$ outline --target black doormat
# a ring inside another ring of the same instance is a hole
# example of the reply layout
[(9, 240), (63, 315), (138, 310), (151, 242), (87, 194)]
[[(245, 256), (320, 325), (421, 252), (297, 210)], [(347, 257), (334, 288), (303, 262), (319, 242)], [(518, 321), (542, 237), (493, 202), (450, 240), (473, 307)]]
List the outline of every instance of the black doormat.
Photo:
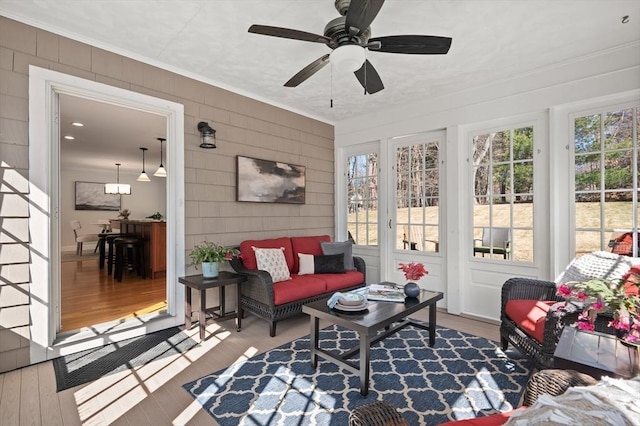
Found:
[(103, 376), (141, 366), (155, 360), (186, 352), (198, 343), (178, 327), (175, 327), (110, 344), (100, 347), (60, 357), (53, 360), (58, 392), (73, 387), (97, 380)]

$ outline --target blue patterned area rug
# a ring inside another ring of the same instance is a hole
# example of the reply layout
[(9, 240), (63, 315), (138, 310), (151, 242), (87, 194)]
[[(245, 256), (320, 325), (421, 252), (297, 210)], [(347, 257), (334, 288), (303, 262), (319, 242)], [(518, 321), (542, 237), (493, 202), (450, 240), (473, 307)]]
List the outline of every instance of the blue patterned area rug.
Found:
[[(503, 352), (495, 342), (450, 329), (438, 327), (436, 345), (432, 348), (428, 348), (428, 331), (410, 326), (376, 344), (371, 350), (371, 377), (369, 394), (365, 397), (359, 394), (359, 377), (319, 357), (317, 370), (310, 366), (309, 335), (189, 383), (182, 385), (221, 426), (244, 425), (347, 425), (350, 412), (358, 406), (380, 400), (384, 400), (397, 408), (411, 425), (434, 425), (445, 421), (479, 417), (501, 411), (507, 411), (517, 406), (530, 374), (531, 365), (515, 350)], [(357, 345), (356, 333), (337, 326), (332, 326), (320, 331), (322, 349), (341, 353)], [(357, 355), (352, 361), (358, 362)]]

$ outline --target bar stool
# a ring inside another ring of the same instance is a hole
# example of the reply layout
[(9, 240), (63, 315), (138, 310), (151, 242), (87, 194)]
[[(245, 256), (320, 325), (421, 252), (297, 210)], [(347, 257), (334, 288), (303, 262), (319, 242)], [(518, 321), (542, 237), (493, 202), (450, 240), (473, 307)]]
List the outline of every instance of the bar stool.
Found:
[(105, 242), (107, 247), (106, 252), (104, 259), (101, 259), (101, 263), (100, 267), (103, 268), (103, 264), (106, 259), (107, 265), (107, 270), (109, 275), (112, 275), (113, 271), (113, 267), (115, 264), (115, 259), (114, 242), (116, 238), (129, 237), (134, 235), (124, 233), (110, 233), (105, 236)]
[(114, 239), (113, 242), (115, 249), (115, 264), (114, 277), (118, 282), (122, 282), (123, 271), (126, 266), (133, 270), (144, 279), (146, 279), (146, 264), (144, 251), (145, 239), (133, 236), (127, 236), (125, 237), (119, 237)]

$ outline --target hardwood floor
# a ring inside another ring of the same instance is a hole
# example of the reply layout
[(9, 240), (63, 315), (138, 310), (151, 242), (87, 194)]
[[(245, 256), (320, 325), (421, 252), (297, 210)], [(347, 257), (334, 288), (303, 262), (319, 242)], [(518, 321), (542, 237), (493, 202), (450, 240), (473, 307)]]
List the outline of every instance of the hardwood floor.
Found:
[[(207, 339), (185, 353), (165, 358), (135, 369), (105, 376), (96, 381), (56, 393), (56, 382), (51, 361), (0, 374), (0, 425), (104, 425), (208, 425), (218, 424), (182, 388), (183, 384), (309, 333), (309, 323), (307, 317), (303, 316), (280, 322), (276, 336), (270, 339), (267, 322), (248, 314), (243, 321), (243, 330), (236, 333), (233, 321), (226, 321), (219, 324), (212, 323), (207, 326)], [(497, 341), (499, 337), (498, 326), (471, 319), (438, 312), (438, 325), (456, 329)], [(428, 309), (411, 316), (427, 321)], [(187, 333), (197, 340), (198, 328), (195, 324)]]
[(97, 257), (92, 256), (85, 260), (62, 262), (61, 267), (61, 315), (62, 331), (70, 331), (95, 324), (137, 316), (166, 309), (166, 281), (164, 277), (155, 279), (147, 278), (143, 280), (131, 271), (125, 271), (122, 282), (118, 282), (107, 272), (107, 268), (99, 269)]

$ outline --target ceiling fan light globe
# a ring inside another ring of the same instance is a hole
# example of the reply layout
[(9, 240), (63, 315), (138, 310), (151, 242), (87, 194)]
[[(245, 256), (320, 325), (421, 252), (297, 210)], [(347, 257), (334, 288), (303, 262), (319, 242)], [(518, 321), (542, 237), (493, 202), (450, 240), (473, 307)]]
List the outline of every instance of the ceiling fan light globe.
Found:
[(334, 49), (330, 55), (330, 62), (338, 71), (347, 72), (354, 72), (361, 68), (366, 58), (365, 51), (363, 47), (356, 45), (343, 45)]

